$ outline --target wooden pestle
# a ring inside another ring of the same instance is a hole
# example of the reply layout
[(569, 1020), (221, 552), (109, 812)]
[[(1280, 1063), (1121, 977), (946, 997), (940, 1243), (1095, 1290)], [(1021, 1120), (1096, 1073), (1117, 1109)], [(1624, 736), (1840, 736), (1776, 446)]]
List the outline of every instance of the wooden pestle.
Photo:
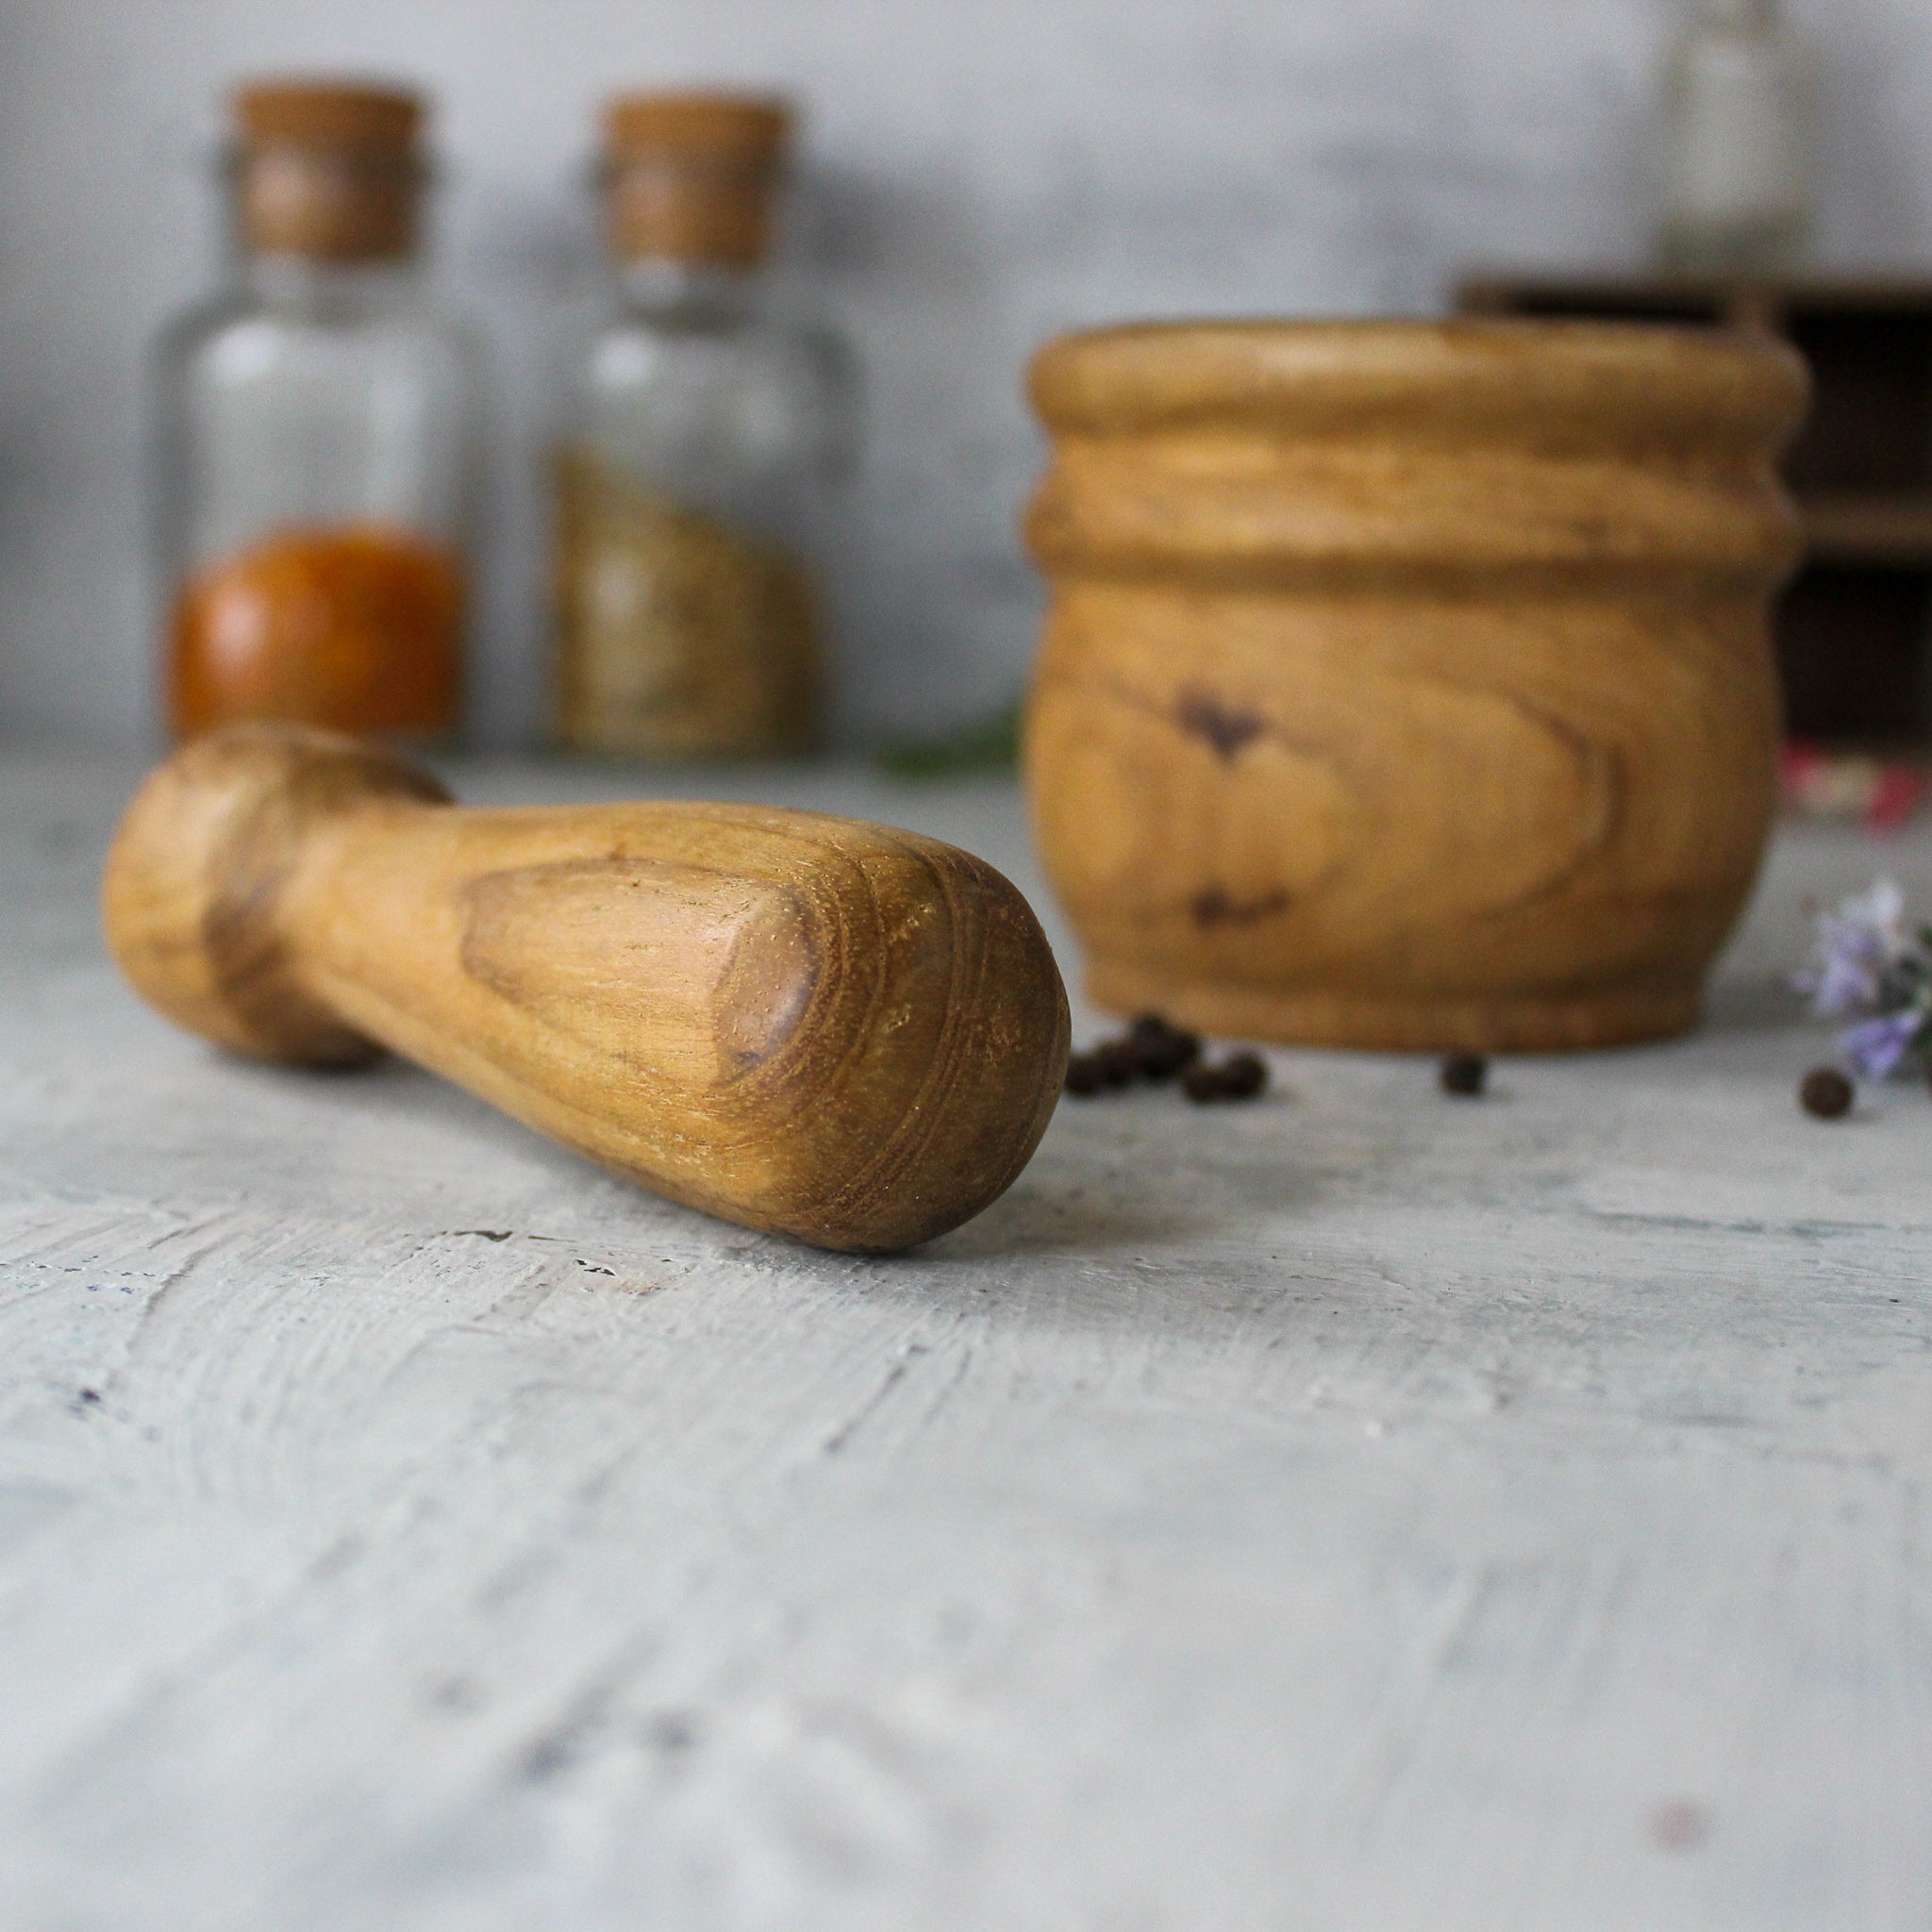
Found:
[(142, 997), (181, 1024), (243, 1055), (315, 1066), (353, 1065), (387, 1047), (446, 1076), (629, 1179), (721, 1217), (833, 1249), (899, 1250), (952, 1228), (997, 1198), (1028, 1160), (1055, 1107), (1068, 1053), (1068, 1005), (1044, 935), (1022, 894), (988, 865), (941, 842), (868, 824), (791, 810), (703, 803), (458, 809), (438, 781), (372, 744), (307, 729), (248, 724), (193, 741), (151, 774), (124, 816), (108, 859), (102, 896), (108, 946)]

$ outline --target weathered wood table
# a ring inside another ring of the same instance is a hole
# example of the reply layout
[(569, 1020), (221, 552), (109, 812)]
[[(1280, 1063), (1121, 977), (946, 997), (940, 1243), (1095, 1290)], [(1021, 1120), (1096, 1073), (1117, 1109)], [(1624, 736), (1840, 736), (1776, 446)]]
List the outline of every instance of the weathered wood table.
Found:
[[(0, 1924), (28, 1932), (538, 1932), (641, 1928), (1188, 1929), (1922, 1927), (1932, 1908), (1932, 1098), (1900, 1084), (1835, 1125), (1802, 1117), (1791, 1089), (1825, 1046), (1774, 979), (1804, 948), (1803, 899), (1859, 888), (1881, 863), (1932, 906), (1932, 841), (1787, 836), (1700, 1038), (1663, 1048), (1505, 1066), (1482, 1103), (1441, 1097), (1422, 1060), (1280, 1053), (1266, 1103), (1196, 1111), (1167, 1091), (1065, 1106), (1021, 1184), (982, 1219), (909, 1258), (859, 1262), (755, 1237), (634, 1193), (424, 1074), (311, 1077), (228, 1062), (140, 1009), (103, 960), (91, 905), (100, 850), (134, 771), (17, 756), (1, 763), (4, 1179), (0, 1179)], [(897, 820), (981, 851), (1040, 897), (1014, 794), (993, 783), (908, 791), (852, 772), (741, 779), (746, 792)], [(624, 781), (583, 771), (492, 768), (457, 774), (473, 799), (616, 794)]]

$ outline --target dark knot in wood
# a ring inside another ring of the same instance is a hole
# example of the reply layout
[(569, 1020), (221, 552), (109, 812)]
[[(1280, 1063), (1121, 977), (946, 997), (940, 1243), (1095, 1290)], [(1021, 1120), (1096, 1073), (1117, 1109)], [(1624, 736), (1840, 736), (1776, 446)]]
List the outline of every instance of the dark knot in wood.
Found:
[(1190, 914), (1195, 924), (1205, 930), (1224, 925), (1250, 926), (1288, 909), (1291, 895), (1284, 889), (1276, 889), (1245, 900), (1234, 898), (1224, 887), (1216, 885), (1196, 892), (1189, 902)]
[(1181, 730), (1205, 740), (1223, 761), (1231, 763), (1242, 749), (1265, 730), (1265, 721), (1257, 712), (1226, 705), (1208, 692), (1192, 691), (1182, 694), (1175, 708), (1175, 721)]

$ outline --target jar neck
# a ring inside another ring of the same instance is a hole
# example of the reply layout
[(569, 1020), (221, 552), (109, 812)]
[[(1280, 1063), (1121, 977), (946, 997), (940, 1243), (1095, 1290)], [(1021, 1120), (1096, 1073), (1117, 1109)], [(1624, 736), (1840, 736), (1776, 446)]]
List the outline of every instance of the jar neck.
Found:
[(1750, 38), (1770, 38), (1780, 32), (1782, 25), (1779, 0), (1705, 0), (1698, 25), (1706, 31)]
[(341, 318), (376, 314), (408, 306), (418, 298), (424, 278), (419, 260), (409, 257), (371, 260), (331, 260), (293, 253), (242, 250), (239, 268), (243, 288), (266, 306), (279, 310), (317, 316)]
[(702, 314), (733, 317), (747, 314), (758, 308), (762, 282), (762, 269), (662, 257), (646, 257), (620, 260), (616, 265), (617, 286), (626, 307), (649, 313)]

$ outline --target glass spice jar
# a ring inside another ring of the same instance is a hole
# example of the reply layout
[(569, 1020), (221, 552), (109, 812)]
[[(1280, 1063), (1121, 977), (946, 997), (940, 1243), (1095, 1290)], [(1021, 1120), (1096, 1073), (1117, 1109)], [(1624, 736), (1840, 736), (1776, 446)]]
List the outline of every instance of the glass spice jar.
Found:
[(1670, 56), (1664, 76), (1664, 197), (1657, 253), (1663, 268), (1690, 274), (1749, 275), (1789, 270), (1803, 260), (1814, 214), (1815, 97), (1809, 51), (1783, 18), (1779, 0), (1701, 0), (1695, 18)]
[(425, 110), (413, 92), (372, 86), (273, 81), (238, 92), (230, 172), (235, 248), (230, 286), (164, 332), (158, 356), (157, 519), (167, 593), (167, 719), (177, 737), (240, 720), (269, 719), (432, 741), (458, 723), (480, 384), (473, 338), (425, 293), (417, 246), (426, 172), (418, 142)]
[(797, 753), (818, 736), (825, 608), (824, 579), (816, 567), (854, 451), (855, 381), (848, 354), (826, 328), (779, 315), (761, 283), (791, 116), (781, 101), (691, 92), (624, 97), (607, 108), (601, 198), (615, 277), (606, 308), (574, 359), (570, 423), (555, 466), (555, 737), (569, 748), (671, 759)]

